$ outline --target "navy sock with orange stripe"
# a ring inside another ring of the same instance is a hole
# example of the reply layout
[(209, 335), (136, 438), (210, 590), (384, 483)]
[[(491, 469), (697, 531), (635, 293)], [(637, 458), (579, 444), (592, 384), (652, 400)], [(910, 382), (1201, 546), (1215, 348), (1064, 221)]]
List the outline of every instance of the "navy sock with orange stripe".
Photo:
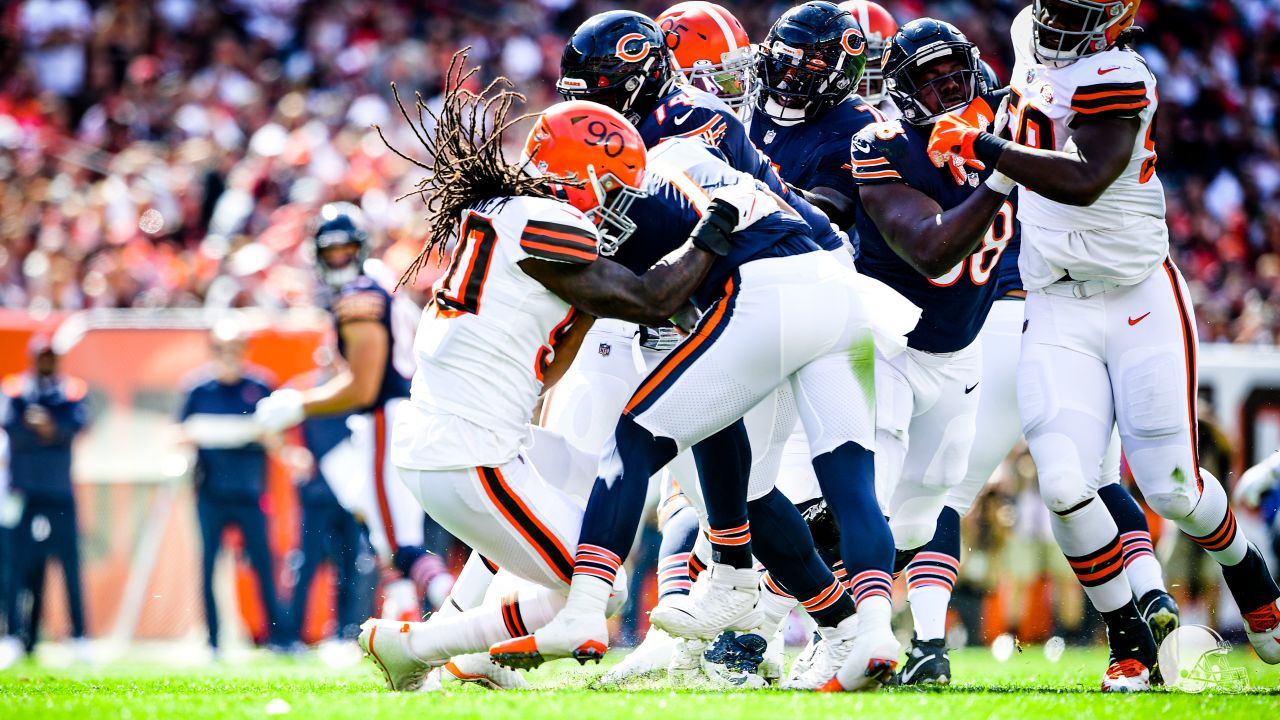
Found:
[(675, 457), (677, 446), (671, 438), (658, 438), (642, 427), (630, 415), (623, 415), (616, 426), (613, 447), (607, 449), (600, 466), (610, 469), (612, 477), (597, 477), (583, 517), (579, 543), (606, 549), (624, 561), (635, 539), (643, 513), (650, 477)]
[(829, 510), (834, 516), (840, 532), (840, 553), (853, 590), (855, 603), (874, 595), (888, 596), (895, 554), (892, 534), (876, 499), (874, 484), (874, 454), (854, 442), (848, 442), (813, 459), (813, 465)]
[(662, 525), (658, 565), (658, 590), (660, 599), (668, 595), (688, 594), (691, 582), (690, 571), (690, 562), (699, 527), (697, 513), (692, 507), (685, 505), (670, 515)]
[(957, 511), (945, 506), (939, 515), (933, 539), (916, 553), (906, 568), (908, 598), (914, 622), (916, 639), (923, 641), (934, 640), (944, 637), (949, 603), (958, 574), (960, 545), (960, 518)]
[(712, 561), (741, 569), (751, 568), (753, 564), (752, 555), (751, 530), (748, 515), (747, 493), (751, 466), (751, 450), (744, 421), (739, 420), (695, 445), (692, 449), (707, 510), (709, 529), (708, 538), (712, 546)]
[(829, 627), (834, 626), (854, 612), (852, 599), (814, 548), (808, 527), (799, 511), (776, 487), (766, 496), (749, 503), (751, 525), (759, 530), (759, 538), (755, 544), (756, 555), (769, 571), (769, 575), (780, 584), (783, 591), (798, 598), (812, 617), (821, 625)]

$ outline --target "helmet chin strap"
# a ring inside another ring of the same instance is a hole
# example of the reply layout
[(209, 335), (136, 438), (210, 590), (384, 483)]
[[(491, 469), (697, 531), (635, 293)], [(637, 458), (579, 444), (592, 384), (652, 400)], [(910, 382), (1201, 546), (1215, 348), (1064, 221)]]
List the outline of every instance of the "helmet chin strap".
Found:
[(779, 125), (784, 126), (792, 126), (801, 123), (805, 118), (805, 112), (803, 108), (786, 108), (772, 98), (766, 98), (764, 109), (765, 113), (775, 122)]
[(359, 261), (354, 259), (344, 267), (337, 269), (330, 269), (326, 268), (323, 273), (325, 282), (334, 290), (338, 290), (346, 284), (358, 278), (360, 274)]

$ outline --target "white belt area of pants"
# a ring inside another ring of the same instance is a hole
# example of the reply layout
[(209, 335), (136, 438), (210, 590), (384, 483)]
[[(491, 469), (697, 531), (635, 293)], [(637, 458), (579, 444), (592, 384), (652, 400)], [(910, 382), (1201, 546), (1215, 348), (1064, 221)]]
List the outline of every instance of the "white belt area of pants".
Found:
[(1049, 295), (1065, 297), (1086, 298), (1120, 287), (1117, 283), (1106, 280), (1060, 280), (1058, 281), (1038, 290), (1038, 291)]

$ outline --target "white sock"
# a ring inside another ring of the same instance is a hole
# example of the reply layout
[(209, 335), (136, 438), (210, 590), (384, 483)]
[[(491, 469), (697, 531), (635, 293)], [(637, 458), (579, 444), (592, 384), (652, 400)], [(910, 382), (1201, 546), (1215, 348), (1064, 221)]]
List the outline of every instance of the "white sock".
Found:
[(1152, 590), (1166, 591), (1162, 576), (1162, 569), (1157, 559), (1152, 555), (1145, 553), (1132, 559), (1126, 567), (1126, 572), (1133, 596), (1138, 600)]
[(875, 594), (865, 598), (857, 604), (856, 610), (860, 629), (880, 626), (887, 629), (891, 628), (892, 605), (889, 598), (879, 594)]
[(605, 616), (614, 585), (601, 578), (576, 572), (572, 577), (565, 609), (578, 613), (588, 614), (597, 613)]
[[(1178, 527), (1204, 548), (1220, 565), (1233, 566), (1243, 561), (1249, 549), (1247, 538), (1236, 526), (1225, 492), (1216, 477), (1202, 469), (1203, 490), (1200, 499), (1188, 517), (1174, 520)], [(1221, 529), (1223, 538), (1218, 542), (1207, 542)], [(1215, 546), (1219, 549), (1208, 549)]]
[(449, 599), (453, 601), (444, 603), (445, 607), (456, 606), (455, 610), (466, 610), (478, 607), (482, 604), (486, 593), (493, 579), (495, 573), (487, 566), (485, 560), (479, 553), (472, 551), (450, 590)]
[(426, 662), (443, 661), (455, 655), (486, 651), (493, 644), (513, 637), (517, 633), (531, 633), (548, 622), (565, 605), (562, 594), (546, 588), (530, 586), (521, 590), (517, 596), (498, 603), (488, 603), (434, 623), (415, 623), (410, 638), (411, 649), (418, 658)]
[[(1060, 548), (1067, 557), (1091, 602), (1099, 612), (1110, 612), (1118, 609), (1133, 601), (1130, 587), (1123, 565), (1123, 552), (1119, 539), (1117, 526), (1103, 502), (1095, 496), (1090, 502), (1068, 514), (1050, 513), (1052, 530)], [(1080, 559), (1092, 557), (1096, 559), (1086, 566), (1089, 561)]]
[(922, 585), (908, 591), (907, 596), (913, 618), (916, 637), (922, 641), (941, 639), (945, 634), (947, 614), (951, 593), (938, 585)]

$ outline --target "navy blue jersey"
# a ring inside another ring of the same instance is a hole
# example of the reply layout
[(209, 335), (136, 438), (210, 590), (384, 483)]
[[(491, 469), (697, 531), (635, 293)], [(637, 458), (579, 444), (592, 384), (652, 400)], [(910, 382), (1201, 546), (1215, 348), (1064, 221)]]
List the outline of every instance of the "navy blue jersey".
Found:
[[(700, 143), (672, 138), (651, 151), (645, 179), (646, 197), (634, 201), (627, 216), (637, 224), (636, 232), (610, 258), (639, 274), (685, 243), (710, 199), (708, 195), (718, 187), (745, 181), (744, 175), (730, 167), (719, 152)], [(725, 281), (740, 265), (757, 258), (802, 254), (820, 250), (811, 238), (810, 229), (804, 220), (790, 213), (780, 212), (761, 219), (735, 234), (730, 254), (717, 260), (691, 300), (703, 311), (722, 295)]]
[(337, 333), (339, 351), (345, 358), (346, 350), (341, 331), (342, 325), (347, 322), (366, 321), (378, 322), (387, 334), (387, 354), (382, 372), (382, 378), (377, 396), (373, 404), (367, 407), (356, 409), (356, 412), (368, 412), (383, 406), (390, 400), (409, 396), (410, 381), (398, 372), (393, 362), (392, 296), (376, 281), (364, 274), (344, 285), (339, 291), (330, 306)]
[[(73, 440), (87, 423), (86, 384), (80, 379), (61, 375), (43, 376), (31, 373), (6, 376), (0, 386), (3, 390), (0, 400), (0, 422), (9, 440), (9, 468), (12, 487), (29, 499), (73, 502), (74, 498), (71, 473)], [(34, 407), (42, 408), (54, 427), (51, 435), (46, 437), (30, 425), (28, 415)]]
[[(939, 278), (927, 279), (904, 260), (890, 247), (869, 217), (860, 213), (857, 223), (862, 252), (856, 264), (859, 270), (888, 284), (922, 309), (921, 320), (908, 336), (908, 346), (928, 352), (954, 352), (971, 345), (981, 328), (997, 292), (996, 273), (1001, 256), (1016, 233), (1014, 199), (1008, 200), (998, 214), (979, 249)], [(927, 154), (928, 131), (896, 120), (867, 126), (852, 139), (851, 150), (855, 181), (860, 185), (904, 183), (935, 200), (944, 211), (955, 207), (975, 192), (990, 171), (978, 173), (968, 168), (934, 167)]]
[[(1020, 253), (1020, 225), (1015, 219), (1013, 234), (1000, 258), (996, 273), (996, 287), (995, 294), (996, 298), (1001, 298), (1013, 291), (1025, 290), (1018, 267), (1018, 261)], [(1015, 189), (1010, 195), (1016, 207), (1016, 196), (1019, 190)]]
[(751, 121), (750, 140), (766, 154), (781, 177), (790, 185), (807, 191), (822, 187), (830, 188), (858, 203), (858, 192), (851, 173), (849, 146), (851, 138), (866, 125), (887, 120), (883, 114), (854, 95), (814, 120), (784, 126), (763, 113), (756, 114)]
[(348, 415), (334, 415), (308, 418), (300, 425), (304, 444), (315, 460), (313, 478), (299, 486), (299, 496), (303, 503), (326, 504), (337, 501), (322, 471), (320, 460), (329, 452), (351, 434), (346, 422)]
[(826, 215), (790, 190), (779, 176), (767, 157), (753, 144), (744, 125), (723, 101), (710, 93), (687, 86), (680, 86), (667, 95), (641, 123), (638, 128), (647, 148), (652, 148), (664, 139), (674, 137), (692, 137), (719, 151), (732, 168), (747, 173), (764, 182), (796, 209), (812, 228), (811, 238), (823, 249), (838, 250), (844, 247), (845, 239), (831, 224)]
[[(254, 442), (239, 447), (227, 448), (198, 448), (195, 470), (196, 489), (204, 496), (225, 500), (256, 500), (263, 492), (267, 469), (267, 459), (265, 449), (261, 444)], [(248, 369), (236, 383), (225, 384), (205, 372), (189, 383), (178, 419), (183, 422), (194, 415), (230, 415), (251, 417), (258, 401), (270, 394), (271, 389), (264, 375)]]

